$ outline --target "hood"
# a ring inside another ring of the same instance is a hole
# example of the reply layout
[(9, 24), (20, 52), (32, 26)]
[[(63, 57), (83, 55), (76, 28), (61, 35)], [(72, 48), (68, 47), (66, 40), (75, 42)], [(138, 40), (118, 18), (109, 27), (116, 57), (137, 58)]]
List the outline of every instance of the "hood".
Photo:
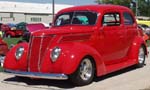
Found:
[(40, 36), (52, 34), (67, 34), (80, 33), (85, 33), (94, 32), (95, 28), (96, 27), (90, 26), (62, 26), (64, 27), (60, 26), (62, 27), (52, 27), (49, 29), (45, 30), (41, 30), (34, 32), (32, 32), (32, 35), (35, 36)]

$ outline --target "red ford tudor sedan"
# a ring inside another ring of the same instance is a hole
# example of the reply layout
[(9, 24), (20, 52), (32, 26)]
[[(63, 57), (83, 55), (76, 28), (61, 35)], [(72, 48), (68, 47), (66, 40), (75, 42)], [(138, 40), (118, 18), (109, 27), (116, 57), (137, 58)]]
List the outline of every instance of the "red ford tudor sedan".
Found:
[(53, 25), (50, 29), (33, 32), (30, 39), (29, 43), (25, 42), (17, 45), (10, 50), (6, 56), (4, 64), (5, 72), (17, 75), (23, 77), (30, 77), (52, 79), (57, 79), (62, 80), (69, 79), (77, 85), (85, 85), (91, 83), (95, 76), (101, 76), (133, 65), (137, 65), (138, 67), (142, 67), (145, 62), (145, 55), (147, 55), (147, 51), (146, 46), (141, 34), (138, 31), (137, 24), (133, 14), (130, 9), (122, 6), (108, 5), (90, 5), (88, 6), (80, 6), (64, 9), (57, 13)]

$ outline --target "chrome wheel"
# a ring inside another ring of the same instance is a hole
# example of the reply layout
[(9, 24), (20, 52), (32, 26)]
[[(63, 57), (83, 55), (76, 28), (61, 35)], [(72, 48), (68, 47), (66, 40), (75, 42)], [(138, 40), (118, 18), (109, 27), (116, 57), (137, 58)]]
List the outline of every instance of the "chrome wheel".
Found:
[(70, 80), (76, 85), (86, 85), (92, 82), (93, 79), (95, 74), (95, 65), (93, 61), (91, 60), (93, 59), (91, 59), (89, 57), (82, 59), (82, 60), (79, 65), (79, 66), (76, 71), (72, 74), (70, 76)]
[(93, 70), (92, 61), (91, 63), (90, 59), (87, 58), (83, 60), (80, 65), (80, 70), (79, 68), (80, 72), (80, 77), (84, 80), (89, 80), (91, 78)]
[(139, 48), (138, 59), (137, 67), (139, 67), (139, 68), (144, 66), (145, 62), (145, 49), (144, 48), (146, 47), (142, 46)]
[(142, 64), (145, 60), (145, 55), (144, 48), (142, 46), (139, 50), (138, 61), (139, 64)]

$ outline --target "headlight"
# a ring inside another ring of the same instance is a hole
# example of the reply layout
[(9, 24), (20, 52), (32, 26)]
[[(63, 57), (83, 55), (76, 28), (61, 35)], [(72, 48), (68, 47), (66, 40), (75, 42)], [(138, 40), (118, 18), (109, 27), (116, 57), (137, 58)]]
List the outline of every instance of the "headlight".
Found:
[(19, 60), (22, 56), (24, 51), (24, 47), (20, 46), (21, 47), (17, 48), (15, 55), (16, 59)]
[(55, 47), (52, 51), (50, 56), (52, 60), (52, 62), (55, 62), (58, 58), (60, 56), (61, 50), (59, 47)]

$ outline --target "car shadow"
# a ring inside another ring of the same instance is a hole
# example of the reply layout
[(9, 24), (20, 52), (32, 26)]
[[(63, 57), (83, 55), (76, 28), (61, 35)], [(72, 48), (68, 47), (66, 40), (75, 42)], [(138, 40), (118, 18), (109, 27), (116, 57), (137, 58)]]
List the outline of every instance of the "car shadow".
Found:
[[(37, 79), (23, 78), (15, 76), (15, 77), (8, 78), (3, 81), (9, 82), (24, 83), (30, 86), (30, 85), (32, 86), (36, 86), (40, 85), (45, 86), (51, 88), (51, 87), (55, 87), (63, 89), (69, 89), (74, 88), (79, 86), (72, 85), (74, 84), (72, 83), (68, 80), (55, 80), (41, 79)], [(94, 82), (99, 82), (103, 80), (109, 79), (109, 78), (123, 74), (134, 70), (138, 69), (137, 67), (133, 66), (131, 66), (131, 67), (120, 70), (106, 75), (99, 77), (95, 77), (93, 81)]]
[(55, 80), (41, 79), (34, 79), (22, 77), (18, 77), (17, 76), (9, 78), (8, 78), (3, 81), (9, 82), (13, 82), (18, 83), (19, 86), (19, 83), (25, 83), (28, 87), (28, 85), (31, 86), (36, 86), (34, 87), (41, 85), (44, 87), (45, 87), (45, 86), (49, 88), (54, 87), (65, 89), (68, 89), (76, 87), (71, 83), (70, 84), (69, 80)]
[[(114, 77), (115, 77), (128, 72), (139, 69), (140, 68), (138, 68), (135, 66), (132, 66), (128, 67), (124, 69), (118, 70), (120, 71), (113, 72), (109, 74), (99, 77), (95, 77), (94, 80), (96, 82), (97, 82), (108, 79)], [(147, 64), (143, 65), (146, 66), (146, 65)]]

